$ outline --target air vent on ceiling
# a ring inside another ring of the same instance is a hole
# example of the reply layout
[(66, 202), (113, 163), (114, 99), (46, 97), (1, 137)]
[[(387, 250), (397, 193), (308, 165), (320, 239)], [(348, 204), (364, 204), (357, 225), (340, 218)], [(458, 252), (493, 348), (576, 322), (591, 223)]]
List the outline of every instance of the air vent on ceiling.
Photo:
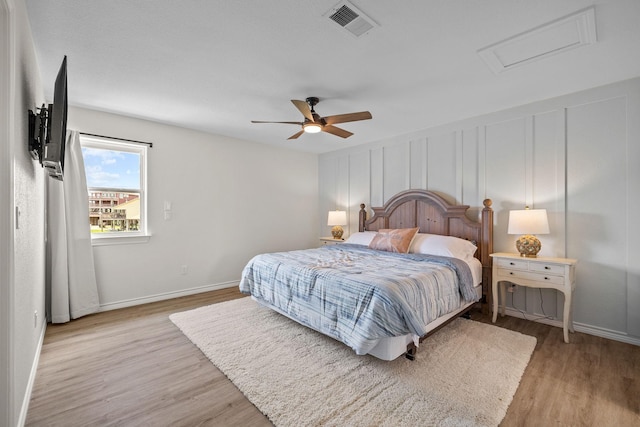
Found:
[(478, 54), (496, 74), (520, 66), (586, 45), (597, 42), (595, 18), (595, 9), (591, 7), (528, 31), (479, 50)]
[(366, 34), (373, 28), (378, 26), (374, 21), (348, 1), (342, 1), (329, 10), (324, 16), (326, 16), (346, 30), (355, 37), (359, 37)]

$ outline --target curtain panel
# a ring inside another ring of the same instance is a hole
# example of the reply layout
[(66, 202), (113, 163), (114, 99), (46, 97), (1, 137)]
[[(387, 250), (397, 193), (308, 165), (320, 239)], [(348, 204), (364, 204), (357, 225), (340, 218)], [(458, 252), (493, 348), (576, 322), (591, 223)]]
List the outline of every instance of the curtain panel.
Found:
[(88, 210), (88, 195), (79, 132), (68, 130), (67, 134), (63, 181), (47, 178), (47, 201), (46, 208), (47, 234), (46, 257), (48, 318), (53, 323), (64, 323), (99, 310), (99, 301), (91, 240)]

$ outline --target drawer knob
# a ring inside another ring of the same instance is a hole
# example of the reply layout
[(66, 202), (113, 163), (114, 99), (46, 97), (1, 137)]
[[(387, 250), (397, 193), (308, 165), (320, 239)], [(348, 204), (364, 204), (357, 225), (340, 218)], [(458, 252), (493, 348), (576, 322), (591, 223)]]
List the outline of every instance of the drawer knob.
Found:
[(544, 277), (545, 280), (550, 280), (549, 277)]
[(548, 266), (543, 267), (546, 269), (544, 270), (550, 270), (550, 267)]
[(513, 266), (514, 265), (516, 264), (513, 262), (508, 263)]
[(511, 275), (515, 274), (513, 272), (509, 272), (510, 276)]

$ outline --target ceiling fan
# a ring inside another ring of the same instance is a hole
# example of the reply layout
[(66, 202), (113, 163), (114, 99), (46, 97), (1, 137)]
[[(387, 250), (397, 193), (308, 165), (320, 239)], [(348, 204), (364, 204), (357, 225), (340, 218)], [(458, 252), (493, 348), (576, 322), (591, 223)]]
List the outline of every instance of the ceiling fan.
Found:
[(287, 139), (296, 139), (304, 133), (311, 133), (326, 132), (343, 138), (347, 138), (354, 134), (350, 132), (335, 126), (335, 124), (372, 119), (371, 113), (367, 111), (335, 115), (322, 117), (314, 111), (314, 107), (319, 103), (319, 98), (315, 97), (308, 97), (305, 101), (297, 100), (290, 100), (304, 116), (304, 121), (300, 122), (288, 121), (283, 122), (263, 121), (252, 121), (252, 123), (270, 123), (293, 124), (302, 126), (301, 130)]

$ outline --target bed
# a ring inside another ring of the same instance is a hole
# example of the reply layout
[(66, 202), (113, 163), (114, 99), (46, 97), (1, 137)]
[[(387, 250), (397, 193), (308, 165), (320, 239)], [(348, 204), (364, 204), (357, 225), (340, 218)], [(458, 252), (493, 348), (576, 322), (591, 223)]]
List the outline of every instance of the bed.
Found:
[(364, 203), (359, 213), (359, 229), (342, 244), (324, 246), (320, 248), (257, 255), (244, 267), (240, 284), (240, 291), (251, 296), (256, 301), (304, 325), (338, 340), (351, 347), (358, 355), (368, 354), (384, 360), (392, 360), (404, 354), (411, 359), (415, 357), (417, 347), (426, 337), (458, 316), (466, 313), (476, 304), (489, 301), (490, 296), (493, 213), (490, 199), (485, 200), (477, 222), (469, 218), (469, 206), (450, 204), (438, 194), (424, 190), (408, 190), (395, 195), (383, 207), (372, 208), (373, 216), (368, 219)]

